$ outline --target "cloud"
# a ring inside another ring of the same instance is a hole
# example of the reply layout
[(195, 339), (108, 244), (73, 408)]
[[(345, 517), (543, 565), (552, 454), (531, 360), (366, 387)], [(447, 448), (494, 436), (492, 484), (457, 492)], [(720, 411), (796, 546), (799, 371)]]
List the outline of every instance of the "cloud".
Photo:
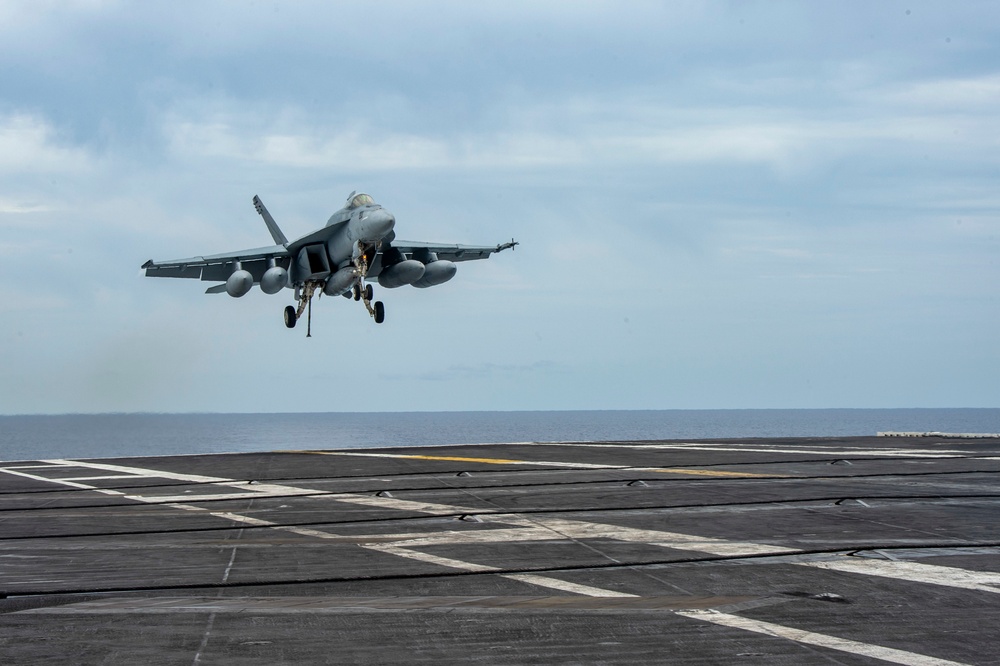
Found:
[(1000, 74), (990, 74), (985, 76), (931, 79), (903, 85), (895, 84), (875, 95), (889, 102), (924, 109), (954, 109), (966, 113), (977, 111), (993, 113), (1000, 104)]
[(167, 129), (169, 146), (176, 155), (190, 159), (215, 158), (244, 162), (261, 162), (272, 166), (332, 170), (344, 172), (423, 169), (494, 169), (591, 167), (612, 164), (762, 163), (783, 166), (797, 154), (805, 154), (815, 142), (844, 132), (828, 128), (813, 128), (809, 131), (783, 124), (690, 125), (667, 130), (656, 127), (636, 127), (627, 133), (609, 134), (601, 127), (574, 127), (574, 131), (514, 131), (506, 128), (477, 134), (454, 133), (441, 136), (401, 133), (373, 128), (333, 132), (320, 127), (304, 131), (271, 131), (260, 134), (239, 130), (228, 122), (181, 122)]
[[(163, 131), (170, 154), (183, 161), (215, 160), (352, 174), (390, 171), (596, 169), (662, 166), (762, 166), (787, 177), (851, 156), (910, 160), (916, 150), (934, 154), (939, 159), (971, 158), (995, 163), (1000, 134), (1000, 121), (986, 104), (977, 114), (967, 110), (930, 110), (899, 103), (910, 95), (936, 95), (935, 83), (925, 90), (918, 86), (875, 100), (859, 111), (856, 107), (869, 91), (848, 91), (826, 102), (829, 107), (818, 113), (802, 100), (791, 99), (768, 106), (686, 105), (664, 95), (653, 95), (646, 91), (619, 91), (612, 102), (601, 97), (569, 96), (526, 100), (515, 94), (495, 102), (514, 111), (476, 127), (442, 128), (418, 118), (373, 120), (348, 109), (337, 109), (338, 123), (300, 107), (268, 108), (236, 100), (190, 101), (164, 116)], [(1000, 94), (1000, 78), (947, 84), (962, 92), (969, 88), (989, 97)], [(425, 108), (420, 113), (432, 116), (436, 110)]]
[(36, 203), (32, 201), (23, 199), (16, 199), (0, 197), (0, 226), (9, 226), (10, 224), (24, 223), (25, 217), (35, 213), (45, 213), (57, 210), (54, 206), (47, 204)]
[(23, 201), (11, 200), (13, 199), (0, 198), (0, 214), (27, 214), (41, 212), (49, 212), (55, 209), (52, 206), (35, 203), (27, 203)]
[(250, 131), (241, 131), (226, 121), (212, 121), (207, 123), (181, 122), (168, 127), (166, 131), (170, 150), (176, 155), (198, 158), (206, 157), (251, 162), (262, 162), (274, 166), (304, 168), (335, 169), (348, 172), (423, 167), (440, 167), (448, 164), (447, 147), (443, 142), (419, 136), (393, 133), (372, 135), (360, 130), (331, 133), (319, 130), (313, 132), (273, 131), (260, 134)]
[(0, 117), (0, 173), (70, 173), (83, 171), (93, 166), (93, 158), (83, 149), (60, 142), (53, 127), (43, 119), (29, 114), (20, 113)]

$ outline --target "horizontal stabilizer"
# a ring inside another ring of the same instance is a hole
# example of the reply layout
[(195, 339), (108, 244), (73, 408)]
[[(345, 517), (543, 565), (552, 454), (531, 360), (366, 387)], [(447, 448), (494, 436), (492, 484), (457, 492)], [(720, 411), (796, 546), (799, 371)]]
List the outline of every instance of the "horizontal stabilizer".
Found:
[(254, 195), (253, 201), (256, 211), (262, 216), (275, 243), (275, 244), (287, 247), (288, 243), (287, 239), (276, 223), (274, 219), (268, 211), (258, 196)]

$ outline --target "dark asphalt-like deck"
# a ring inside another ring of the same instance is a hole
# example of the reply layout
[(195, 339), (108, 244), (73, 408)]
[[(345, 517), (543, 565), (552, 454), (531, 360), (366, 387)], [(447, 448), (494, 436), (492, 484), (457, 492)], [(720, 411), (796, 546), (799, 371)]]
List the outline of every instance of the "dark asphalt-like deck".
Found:
[(479, 445), (348, 451), (313, 451), (97, 460), (0, 462), (0, 647), (0, 663), (175, 664), (410, 663), (565, 663), (1000, 664), (1000, 439), (848, 438)]

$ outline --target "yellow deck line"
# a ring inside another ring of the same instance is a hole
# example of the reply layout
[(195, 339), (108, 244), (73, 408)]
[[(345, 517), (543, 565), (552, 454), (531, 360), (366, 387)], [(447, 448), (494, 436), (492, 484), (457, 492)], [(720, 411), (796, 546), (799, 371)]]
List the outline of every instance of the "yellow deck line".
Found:
[(474, 462), (490, 464), (529, 464), (531, 461), (525, 461), (509, 459), (478, 458), (474, 457), (444, 456), (414, 455), (403, 455), (401, 454), (395, 457), (411, 459), (443, 461), (466, 462)]
[(768, 478), (792, 478), (788, 475), (740, 472), (713, 470), (674, 468), (658, 468), (649, 471), (695, 475), (722, 477), (745, 477)]
[(680, 468), (636, 468), (625, 466), (584, 463), (576, 463), (488, 458), (453, 456), (440, 456), (413, 454), (372, 453), (329, 451), (307, 451), (289, 451), (293, 453), (304, 453), (320, 455), (338, 455), (423, 460), (480, 463), (502, 465), (527, 465), (590, 469), (632, 469), (636, 471), (647, 471), (663, 473), (718, 477), (753, 478), (791, 478), (787, 475)]

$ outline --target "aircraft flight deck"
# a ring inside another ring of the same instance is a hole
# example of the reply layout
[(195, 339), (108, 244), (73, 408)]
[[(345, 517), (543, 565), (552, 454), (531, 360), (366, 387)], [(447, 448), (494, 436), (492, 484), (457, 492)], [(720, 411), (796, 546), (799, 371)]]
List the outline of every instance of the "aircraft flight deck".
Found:
[(70, 662), (83, 664), (484, 663), (996, 664), (1000, 642), (1000, 439), (964, 439), (941, 436), (535, 443), (101, 459), (56, 459), (0, 463), (0, 663)]

